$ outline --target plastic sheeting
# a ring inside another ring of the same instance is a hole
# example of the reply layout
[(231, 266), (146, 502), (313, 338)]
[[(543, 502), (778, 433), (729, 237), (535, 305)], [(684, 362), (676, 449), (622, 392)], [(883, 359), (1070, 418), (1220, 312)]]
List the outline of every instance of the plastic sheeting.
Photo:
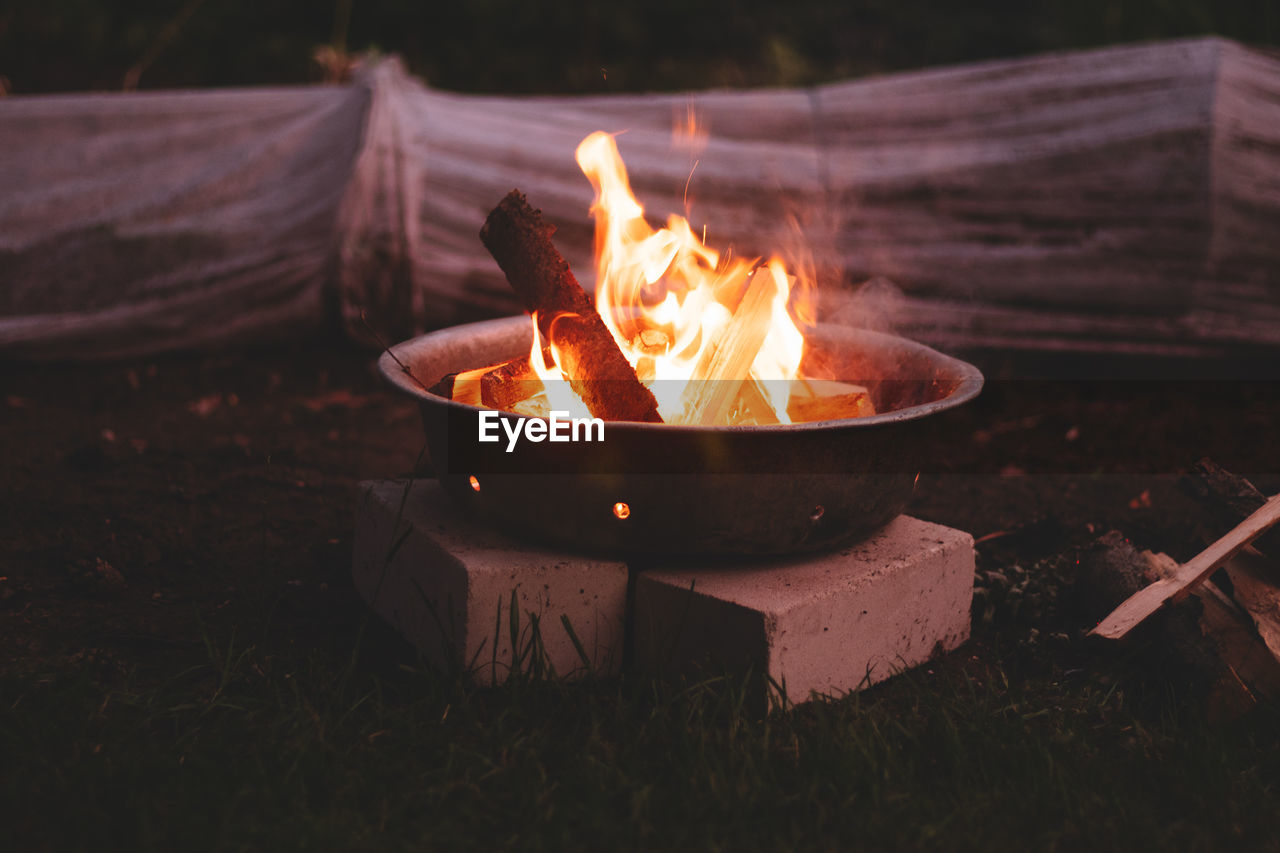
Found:
[(336, 216), (358, 154), (370, 98), (367, 86), (13, 98), (0, 103), (0, 349), (21, 355), (60, 357), (122, 355), (254, 340), (316, 327), (324, 321), (327, 292), (337, 257), (334, 242)]
[[(516, 186), (560, 228), (555, 239), (585, 284), (590, 284), (591, 188), (572, 162), (575, 145), (594, 129), (616, 132), (634, 184), (652, 219), (686, 211), (712, 244), (752, 253), (796, 247), (796, 223), (835, 297), (839, 282), (886, 275), (900, 289), (874, 307), (925, 341), (965, 345), (1191, 352), (1243, 344), (1280, 344), (1280, 176), (1280, 61), (1228, 42), (1210, 39), (1042, 57), (898, 75), (802, 90), (539, 98), (463, 96), (429, 90), (392, 59), (370, 64), (348, 86), (0, 98), (0, 355), (35, 358), (89, 358), (230, 345), (325, 332), (392, 341), (416, 331), (520, 310), (477, 235), (487, 211)], [(711, 136), (673, 148), (672, 131), (692, 110)]]

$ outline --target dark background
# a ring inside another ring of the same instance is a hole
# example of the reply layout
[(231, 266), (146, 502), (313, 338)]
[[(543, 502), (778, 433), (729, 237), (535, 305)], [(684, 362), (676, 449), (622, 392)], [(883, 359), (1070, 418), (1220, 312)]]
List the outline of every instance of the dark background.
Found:
[(1272, 0), (999, 0), (978, 4), (951, 4), (928, 0), (792, 0), (783, 4), (751, 0), (587, 0), (583, 2), (532, 3), (521, 0), (434, 3), (415, 0), (147, 0), (119, 5), (91, 0), (18, 0), (0, 5), (0, 70), (13, 94), (120, 89), (132, 68), (140, 89), (318, 82), (326, 76), (313, 54), (325, 44), (350, 52), (373, 50), (398, 53), (433, 86), (446, 89), (500, 92), (603, 92), (762, 85), (794, 86), (870, 73), (1121, 42), (1216, 34), (1259, 45), (1280, 42), (1280, 5)]

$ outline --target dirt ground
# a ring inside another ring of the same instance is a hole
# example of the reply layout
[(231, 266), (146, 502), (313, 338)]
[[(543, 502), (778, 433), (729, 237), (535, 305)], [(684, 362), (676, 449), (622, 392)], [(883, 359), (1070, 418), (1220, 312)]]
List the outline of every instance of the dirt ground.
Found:
[[(96, 365), (6, 365), (0, 368), (0, 479), (0, 668), (20, 678), (87, 666), (108, 682), (117, 674), (164, 679), (210, 634), (235, 631), (276, 655), (347, 654), (365, 611), (350, 582), (353, 509), (359, 480), (406, 474), (423, 449), (417, 410), (382, 384), (373, 367), (375, 354), (343, 344), (310, 344), (218, 356), (178, 356)], [(1010, 371), (995, 360), (985, 365), (995, 379), (963, 417), (954, 437), (954, 470), (924, 474), (909, 512), (968, 531), (979, 540), (979, 568), (1034, 563), (1115, 527), (1136, 543), (1185, 559), (1202, 546), (1196, 505), (1178, 490), (1177, 474), (1203, 455), (1253, 479), (1267, 493), (1280, 489), (1280, 460), (1274, 435), (1280, 416), (1278, 384), (1264, 381), (1154, 382), (1114, 380), (1070, 383), (999, 380)], [(412, 650), (376, 622), (362, 647), (366, 665), (377, 668), (412, 658)]]

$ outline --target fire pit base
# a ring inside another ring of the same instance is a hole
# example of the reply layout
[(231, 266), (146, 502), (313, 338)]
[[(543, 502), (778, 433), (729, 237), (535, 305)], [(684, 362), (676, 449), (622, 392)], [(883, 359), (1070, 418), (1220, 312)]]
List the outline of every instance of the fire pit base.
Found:
[[(528, 545), (482, 525), (460, 511), (436, 481), (381, 481), (363, 482), (357, 514), (353, 570), (355, 584), (362, 597), (433, 664), (446, 669), (467, 669), (480, 684), (501, 683), (514, 668), (570, 678), (589, 672), (618, 672), (622, 661), (628, 568), (625, 563), (573, 555)], [(513, 601), (519, 610), (516, 620), (511, 613)]]
[(758, 564), (709, 568), (690, 562), (672, 563), (642, 571), (637, 580), (635, 601), (636, 663), (643, 668), (663, 670), (746, 670), (766, 674), (793, 705), (809, 700), (813, 694), (837, 695), (861, 689), (953, 649), (968, 639), (975, 563), (972, 537), (967, 533), (901, 515), (878, 533), (854, 546), (826, 554)]
[(969, 636), (974, 564), (973, 541), (967, 533), (903, 516), (861, 543), (832, 553), (761, 562), (648, 560), (643, 567), (532, 546), (489, 528), (460, 511), (436, 481), (376, 481), (363, 484), (357, 517), (353, 573), (357, 588), (372, 607), (439, 667), (468, 670), (481, 683), (501, 682), (513, 668), (570, 678), (592, 671), (605, 674), (621, 671), (629, 571), (635, 574), (633, 660), (640, 670), (663, 672), (740, 669), (767, 674), (793, 704), (808, 700), (813, 693), (838, 694), (859, 689), (956, 647)]

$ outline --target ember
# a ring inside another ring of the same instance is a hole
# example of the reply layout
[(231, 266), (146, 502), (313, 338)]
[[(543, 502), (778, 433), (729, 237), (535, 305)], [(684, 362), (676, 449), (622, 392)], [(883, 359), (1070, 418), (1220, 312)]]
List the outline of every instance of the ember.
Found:
[(807, 282), (798, 287), (780, 258), (738, 258), (705, 245), (682, 216), (670, 215), (664, 228), (652, 229), (633, 194), (613, 136), (596, 131), (578, 145), (577, 161), (595, 188), (597, 286), (593, 304), (551, 242), (554, 229), (514, 190), (490, 214), (480, 235), (533, 317), (534, 335), (529, 356), (459, 374), (446, 394), (458, 401), (545, 419), (552, 409), (578, 416), (691, 425), (766, 425), (859, 417), (876, 414), (866, 388), (828, 380), (811, 380), (799, 374), (806, 343), (795, 318), (810, 313)]

